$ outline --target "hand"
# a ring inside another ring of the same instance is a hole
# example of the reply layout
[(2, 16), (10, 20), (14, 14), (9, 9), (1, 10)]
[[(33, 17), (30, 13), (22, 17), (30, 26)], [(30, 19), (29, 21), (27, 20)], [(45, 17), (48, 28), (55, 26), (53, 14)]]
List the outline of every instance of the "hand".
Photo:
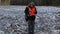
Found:
[(29, 16), (29, 15), (28, 14), (28, 16)]

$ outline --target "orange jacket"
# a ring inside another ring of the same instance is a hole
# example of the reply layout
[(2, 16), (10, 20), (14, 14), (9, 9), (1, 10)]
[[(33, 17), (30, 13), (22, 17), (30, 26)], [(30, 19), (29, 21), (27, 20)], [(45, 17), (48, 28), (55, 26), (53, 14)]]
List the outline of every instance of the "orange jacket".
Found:
[(37, 11), (35, 7), (28, 7), (30, 6), (26, 7), (25, 11), (24, 11), (26, 16), (29, 16), (27, 15), (31, 16), (35, 16), (37, 13)]
[(35, 16), (36, 15), (35, 12), (36, 8), (35, 7), (29, 8), (31, 7), (28, 7), (29, 11), (29, 16)]

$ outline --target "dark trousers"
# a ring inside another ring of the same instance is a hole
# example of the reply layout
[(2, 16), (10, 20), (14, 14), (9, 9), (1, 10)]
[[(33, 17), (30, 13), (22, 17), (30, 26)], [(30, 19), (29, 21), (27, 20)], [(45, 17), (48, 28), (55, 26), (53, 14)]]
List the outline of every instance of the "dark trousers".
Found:
[(34, 29), (35, 21), (34, 23), (35, 19), (35, 16), (31, 16), (33, 17), (28, 17), (28, 34), (34, 34)]

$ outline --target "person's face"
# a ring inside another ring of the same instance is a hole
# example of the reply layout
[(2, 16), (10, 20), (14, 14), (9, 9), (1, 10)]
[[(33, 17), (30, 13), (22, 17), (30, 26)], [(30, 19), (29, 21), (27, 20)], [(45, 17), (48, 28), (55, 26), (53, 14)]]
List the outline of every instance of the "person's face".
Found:
[(33, 5), (30, 6), (33, 7)]

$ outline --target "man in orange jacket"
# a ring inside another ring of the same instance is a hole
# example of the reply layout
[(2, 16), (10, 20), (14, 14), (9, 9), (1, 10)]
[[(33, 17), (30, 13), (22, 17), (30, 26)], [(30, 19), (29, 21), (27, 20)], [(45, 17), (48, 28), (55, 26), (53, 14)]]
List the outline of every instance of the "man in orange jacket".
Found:
[(25, 12), (25, 17), (26, 21), (30, 21), (28, 20), (32, 21), (34, 22), (28, 22), (28, 34), (34, 34), (34, 26), (35, 22), (33, 21), (35, 21), (35, 17), (37, 13), (37, 12), (34, 2), (30, 2), (32, 3), (29, 3), (24, 12)]

